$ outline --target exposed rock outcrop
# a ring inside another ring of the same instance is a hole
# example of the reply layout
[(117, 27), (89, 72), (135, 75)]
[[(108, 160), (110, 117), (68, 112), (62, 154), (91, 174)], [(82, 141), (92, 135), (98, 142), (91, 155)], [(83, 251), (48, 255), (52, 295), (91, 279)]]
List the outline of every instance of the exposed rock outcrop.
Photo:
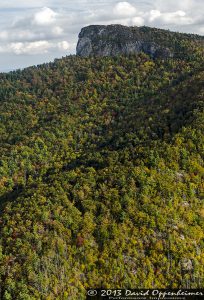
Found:
[(122, 54), (125, 55), (134, 54), (138, 53), (143, 52), (149, 55), (153, 58), (159, 57), (164, 58), (172, 57), (173, 55), (169, 48), (161, 45), (155, 40), (155, 34), (151, 34), (151, 29), (147, 27), (130, 27), (119, 25), (110, 25), (106, 26), (102, 25), (92, 25), (81, 29), (79, 36), (79, 40), (77, 46), (76, 54), (83, 57), (96, 56), (113, 56)]
[(181, 266), (183, 271), (192, 271), (193, 269), (193, 264), (191, 259), (184, 258), (181, 262)]

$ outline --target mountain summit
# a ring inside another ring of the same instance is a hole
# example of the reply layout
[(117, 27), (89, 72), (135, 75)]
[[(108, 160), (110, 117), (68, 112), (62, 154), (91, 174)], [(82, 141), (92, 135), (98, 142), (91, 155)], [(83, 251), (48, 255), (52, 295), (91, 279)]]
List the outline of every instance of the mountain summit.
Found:
[(204, 38), (196, 35), (171, 32), (167, 30), (152, 28), (144, 26), (140, 27), (129, 27), (121, 25), (91, 25), (83, 28), (80, 33), (76, 51), (78, 56), (86, 57), (93, 56), (113, 56), (121, 54), (123, 55), (136, 54), (143, 52), (153, 58), (170, 58), (178, 56), (178, 47), (182, 51), (182, 47), (179, 47), (187, 40), (191, 40), (200, 41)]

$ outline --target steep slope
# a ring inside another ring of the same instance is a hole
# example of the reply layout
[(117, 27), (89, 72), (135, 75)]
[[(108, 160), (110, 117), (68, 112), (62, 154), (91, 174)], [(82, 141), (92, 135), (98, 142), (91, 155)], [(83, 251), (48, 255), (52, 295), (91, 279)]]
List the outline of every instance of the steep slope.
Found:
[(144, 53), (128, 56), (85, 58), (70, 56), (49, 64), (0, 75), (0, 134), (0, 197), (1, 201), (0, 230), (0, 299), (85, 299), (86, 287), (144, 288), (185, 287), (204, 287), (204, 208), (203, 204), (204, 146), (203, 132), (204, 74), (203, 49), (191, 40), (185, 44), (186, 49), (194, 48), (193, 55), (185, 58), (153, 59)]

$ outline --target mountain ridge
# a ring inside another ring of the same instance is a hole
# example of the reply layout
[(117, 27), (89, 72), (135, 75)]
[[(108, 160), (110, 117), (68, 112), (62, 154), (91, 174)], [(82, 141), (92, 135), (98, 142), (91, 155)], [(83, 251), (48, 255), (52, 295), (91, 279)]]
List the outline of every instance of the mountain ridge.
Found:
[[(93, 57), (68, 56), (53, 62), (0, 75), (0, 273), (0, 299), (11, 300), (86, 299), (88, 287), (101, 288), (156, 288), (180, 289), (199, 288), (204, 287), (204, 210), (203, 201), (204, 163), (204, 55), (202, 46), (194, 38), (180, 41), (175, 33), (179, 55), (165, 59), (155, 58), (142, 52), (129, 55), (99, 56)], [(167, 47), (170, 42), (165, 34), (158, 37)]]
[(76, 50), (76, 54), (83, 57), (96, 56), (103, 56), (126, 55), (135, 54), (143, 52), (154, 58), (170, 58), (179, 54), (176, 51), (180, 42), (193, 39), (204, 46), (204, 37), (198, 35), (173, 32), (172, 31), (144, 26), (139, 27), (133, 26), (128, 27), (123, 25), (115, 24), (113, 25), (92, 25), (82, 28), (79, 34), (79, 38)]

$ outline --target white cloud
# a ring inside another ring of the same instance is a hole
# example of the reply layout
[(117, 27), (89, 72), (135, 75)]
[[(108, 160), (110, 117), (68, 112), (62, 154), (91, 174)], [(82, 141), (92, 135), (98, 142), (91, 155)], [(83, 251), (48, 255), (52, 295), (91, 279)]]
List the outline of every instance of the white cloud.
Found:
[(54, 27), (53, 27), (51, 31), (52, 31), (53, 35), (57, 36), (61, 36), (63, 33), (63, 28), (59, 27), (61, 26), (56, 26)]
[(120, 2), (117, 4), (116, 5), (113, 10), (114, 14), (118, 16), (125, 16), (130, 17), (136, 14), (137, 11), (135, 7), (128, 2)]
[(154, 0), (155, 7), (159, 10), (164, 11), (171, 11), (184, 10), (188, 10), (196, 8), (198, 4), (198, 6), (202, 6), (203, 0), (181, 0), (183, 1), (175, 0), (165, 0), (167, 1), (161, 0)]
[(46, 40), (49, 36), (49, 39), (53, 39), (62, 35), (63, 31), (58, 28), (54, 27), (52, 29), (52, 27), (48, 29), (50, 30), (43, 30), (21, 29), (23, 28), (15, 29), (11, 28), (6, 31), (0, 32), (0, 42), (6, 42), (4, 43), (11, 42), (24, 42), (40, 40)]
[(161, 16), (161, 12), (158, 10), (151, 10), (150, 13), (149, 21), (152, 22), (157, 19)]
[(10, 43), (3, 46), (0, 46), (0, 53), (10, 53), (18, 55), (33, 55), (44, 54), (48, 53), (48, 51), (52, 49), (53, 50), (57, 49), (61, 51), (64, 51), (69, 49), (70, 48), (70, 44), (66, 41), (62, 41), (57, 43), (51, 42), (44, 40), (45, 41), (25, 42)]
[(57, 17), (60, 17), (60, 14), (55, 12), (49, 8), (45, 7), (33, 13), (20, 18), (19, 15), (12, 23), (12, 24), (5, 29), (0, 31), (0, 43), (25, 42), (31, 42), (47, 40), (53, 40), (57, 39), (61, 37), (65, 34), (64, 32), (63, 23), (61, 27), (60, 21), (57, 21)]
[(0, 34), (0, 40), (4, 41), (5, 40), (8, 38), (8, 33), (5, 29), (4, 31), (1, 31)]
[(181, 10), (173, 12), (165, 12), (163, 13), (158, 10), (151, 10), (150, 13), (149, 18), (149, 22), (152, 23), (162, 24), (175, 25), (184, 25), (193, 24), (193, 22), (194, 22), (192, 18), (187, 16), (186, 12), (185, 12)]
[(145, 21), (144, 18), (143, 18), (139, 16), (132, 18), (131, 21), (131, 25), (136, 26), (140, 26), (144, 25)]
[(55, 12), (51, 9), (47, 7), (44, 7), (38, 12), (34, 15), (33, 22), (34, 24), (43, 26), (44, 25), (49, 25), (55, 22), (56, 20), (57, 13)]
[(58, 43), (58, 48), (61, 50), (68, 50), (70, 48), (70, 44), (66, 41), (63, 41)]
[(48, 41), (38, 41), (34, 42), (26, 43), (21, 42), (13, 43), (8, 44), (3, 47), (1, 46), (0, 48), (0, 52), (5, 53), (3, 52), (11, 53), (19, 55), (24, 54), (32, 54), (30, 55), (38, 54), (47, 53), (47, 52), (51, 45), (50, 44)]
[(21, 0), (17, 2), (16, 0), (1, 0), (0, 3), (0, 8), (8, 8), (12, 9), (13, 7), (20, 8), (31, 7), (33, 8), (42, 6), (47, 5), (45, 4), (49, 1), (39, 0)]
[(204, 35), (204, 26), (202, 26), (199, 28), (199, 32), (198, 33), (202, 35)]

